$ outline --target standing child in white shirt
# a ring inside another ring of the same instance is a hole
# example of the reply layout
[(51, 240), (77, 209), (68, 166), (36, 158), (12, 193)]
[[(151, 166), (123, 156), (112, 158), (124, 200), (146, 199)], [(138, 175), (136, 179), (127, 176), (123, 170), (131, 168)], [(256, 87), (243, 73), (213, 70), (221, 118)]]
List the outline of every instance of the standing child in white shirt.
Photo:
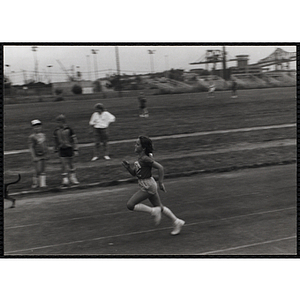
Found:
[(90, 119), (89, 124), (90, 125), (93, 132), (95, 145), (94, 146), (94, 155), (92, 159), (92, 161), (99, 159), (100, 143), (102, 143), (103, 147), (104, 155), (104, 159), (108, 160), (110, 159), (109, 154), (108, 144), (109, 136), (108, 128), (110, 124), (110, 123), (115, 122), (116, 119), (114, 115), (105, 110), (105, 109), (103, 105), (104, 104), (98, 103), (94, 106), (95, 111), (92, 115)]

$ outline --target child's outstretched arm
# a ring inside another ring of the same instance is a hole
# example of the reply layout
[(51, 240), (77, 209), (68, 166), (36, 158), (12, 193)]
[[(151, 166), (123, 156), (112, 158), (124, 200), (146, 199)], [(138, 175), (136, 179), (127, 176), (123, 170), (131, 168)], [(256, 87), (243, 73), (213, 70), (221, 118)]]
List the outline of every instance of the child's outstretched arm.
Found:
[(122, 164), (132, 176), (135, 176), (136, 174), (135, 170), (131, 167), (129, 162), (125, 160), (124, 161), (123, 159)]
[(164, 177), (164, 169), (162, 165), (154, 161), (152, 165), (153, 168), (158, 169), (158, 177), (159, 175), (158, 181), (159, 187), (162, 191), (166, 192), (166, 191), (165, 187), (163, 183)]

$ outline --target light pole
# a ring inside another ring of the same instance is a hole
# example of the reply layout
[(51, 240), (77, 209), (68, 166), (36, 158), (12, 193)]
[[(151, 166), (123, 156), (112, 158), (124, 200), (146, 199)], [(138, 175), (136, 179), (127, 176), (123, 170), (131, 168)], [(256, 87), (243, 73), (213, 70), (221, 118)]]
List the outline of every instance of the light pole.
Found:
[(94, 64), (95, 76), (95, 80), (97, 80), (98, 73), (98, 69), (97, 64), (98, 66), (97, 61), (97, 52), (100, 50), (96, 49), (92, 49), (91, 51), (93, 55), (94, 53)]
[(169, 68), (168, 61), (168, 55), (165, 55), (165, 65), (166, 65), (165, 69), (166, 69), (165, 73), (165, 77), (167, 77), (167, 73)]
[(168, 55), (165, 55), (165, 58), (166, 70), (170, 69), (169, 68), (168, 59)]
[(9, 68), (8, 69), (8, 75), (6, 77), (8, 78), (9, 82), (11, 82), (10, 75), (10, 65), (9, 64), (5, 64), (5, 67)]
[(38, 63), (37, 56), (36, 52), (38, 48), (37, 46), (32, 46), (33, 56), (34, 54), (35, 68), (35, 81), (37, 82), (39, 80), (38, 75)]
[(87, 59), (88, 74), (88, 79), (91, 80), (90, 77), (90, 59), (89, 61), (90, 56), (88, 55), (86, 55)]
[(150, 59), (151, 73), (155, 72), (154, 71), (154, 64), (152, 55), (155, 53), (155, 50), (148, 50), (149, 56), (150, 54)]
[(119, 92), (119, 96), (122, 97), (122, 87), (121, 83), (120, 68), (119, 52), (119, 50), (117, 46), (115, 48), (116, 60), (117, 70), (118, 84)]
[(76, 76), (78, 81), (82, 80), (81, 79), (81, 77), (80, 66), (76, 66), (77, 71), (76, 72)]
[(49, 71), (49, 84), (50, 84), (52, 80), (51, 77), (51, 69), (49, 68), (54, 67), (52, 65), (48, 65), (47, 67)]

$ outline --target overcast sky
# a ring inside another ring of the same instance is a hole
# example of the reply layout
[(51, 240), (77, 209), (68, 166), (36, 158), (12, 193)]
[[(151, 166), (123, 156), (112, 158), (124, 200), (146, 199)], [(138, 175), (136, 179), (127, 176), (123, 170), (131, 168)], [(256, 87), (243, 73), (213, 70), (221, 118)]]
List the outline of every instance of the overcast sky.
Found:
[[(72, 71), (80, 71), (82, 75), (82, 79), (95, 79), (95, 71), (98, 71), (98, 77), (102, 77), (108, 74), (116, 73), (117, 67), (115, 46), (98, 45), (84, 46), (79, 45), (67, 46), (38, 46), (37, 51), (33, 53), (32, 46), (4, 46), (4, 64), (9, 65), (5, 67), (5, 74), (9, 75), (14, 84), (22, 84), (25, 76), (28, 79), (33, 78), (35, 67), (35, 58), (38, 62), (38, 73), (41, 81), (48, 82), (51, 77), (51, 82), (56, 81), (65, 81), (67, 76), (58, 62), (59, 61), (71, 76)], [(207, 49), (215, 49), (222, 50), (222, 46), (176, 46), (147, 46), (143, 45), (133, 46), (127, 46), (118, 46), (119, 54), (120, 69), (121, 73), (132, 74), (150, 73), (152, 70), (156, 72), (174, 68), (178, 68), (188, 70), (195, 68), (206, 67), (203, 65), (190, 65), (190, 63), (203, 60)], [(296, 51), (296, 47), (292, 46), (278, 46), (226, 46), (227, 56), (229, 59), (242, 54), (249, 54), (249, 64), (256, 62), (269, 55), (278, 47), (288, 51)], [(155, 50), (154, 54), (150, 55), (148, 50)], [(237, 64), (232, 62), (227, 64), (229, 67)], [(92, 54), (92, 49), (97, 50), (97, 54)], [(293, 62), (290, 67), (296, 67)]]

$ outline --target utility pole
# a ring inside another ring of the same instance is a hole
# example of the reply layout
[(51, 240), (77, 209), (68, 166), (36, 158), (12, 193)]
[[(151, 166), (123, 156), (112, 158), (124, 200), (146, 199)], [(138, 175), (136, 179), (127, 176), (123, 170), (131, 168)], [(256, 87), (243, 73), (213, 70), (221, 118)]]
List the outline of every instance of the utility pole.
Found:
[(48, 65), (47, 67), (49, 71), (49, 83), (50, 85), (52, 81), (51, 76), (51, 67), (54, 67), (52, 65)]
[(226, 80), (228, 79), (227, 76), (226, 59), (226, 53), (225, 46), (223, 46), (223, 53), (222, 57), (223, 63), (223, 79)]
[(89, 61), (90, 56), (88, 55), (86, 55), (87, 59), (88, 74), (88, 79), (91, 80), (90, 75), (90, 59)]
[(121, 83), (120, 68), (119, 53), (118, 47), (116, 45), (115, 50), (116, 57), (117, 73), (118, 78), (119, 92), (119, 96), (122, 97), (122, 87)]
[(37, 54), (36, 54), (38, 47), (36, 46), (32, 46), (33, 55), (34, 55), (35, 66), (34, 70), (35, 68), (35, 82), (39, 81), (38, 70), (38, 65)]
[(24, 84), (28, 84), (27, 83), (26, 71), (24, 70), (22, 70), (23, 74)]
[(95, 80), (97, 80), (98, 75), (97, 56), (97, 52), (100, 50), (96, 49), (92, 49), (91, 51), (93, 55), (94, 53), (94, 66), (95, 76)]
[(148, 50), (149, 56), (150, 54), (150, 59), (151, 73), (155, 72), (154, 71), (154, 64), (152, 55), (155, 53), (155, 50)]
[(10, 72), (10, 65), (9, 64), (5, 64), (5, 67), (9, 68), (8, 69), (8, 75), (6, 75), (6, 76), (11, 83)]
[(165, 55), (165, 58), (166, 70), (170, 69), (169, 68), (168, 59), (168, 55)]

